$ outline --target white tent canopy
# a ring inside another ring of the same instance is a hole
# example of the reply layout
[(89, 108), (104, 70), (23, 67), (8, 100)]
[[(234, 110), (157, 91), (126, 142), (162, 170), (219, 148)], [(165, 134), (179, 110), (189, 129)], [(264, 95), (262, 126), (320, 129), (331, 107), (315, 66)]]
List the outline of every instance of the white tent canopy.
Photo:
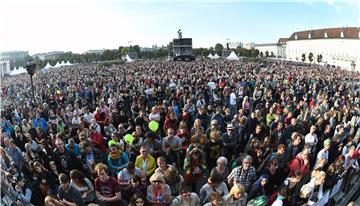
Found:
[(239, 60), (239, 58), (235, 53), (233, 50), (228, 57), (225, 59), (230, 60)]
[(61, 68), (62, 66), (66, 66), (66, 63), (65, 65), (64, 59), (60, 64)]
[(211, 59), (213, 59), (213, 55), (210, 53), (207, 57)]
[(219, 59), (220, 58), (216, 52), (213, 58), (215, 59)]
[(133, 60), (128, 56), (130, 55), (126, 55), (125, 59), (126, 59), (127, 62), (133, 62), (135, 60)]
[(19, 68), (15, 70), (14, 68), (13, 72), (12, 70), (10, 74), (12, 77), (12, 75), (16, 75), (20, 74), (27, 73), (27, 70), (23, 67), (19, 67)]
[(49, 69), (53, 67), (48, 61), (44, 68), (45, 69)]
[(52, 68), (60, 68), (61, 66), (59, 62), (57, 61), (56, 65)]
[(64, 64), (67, 66), (71, 66), (72, 65), (69, 61), (69, 60)]

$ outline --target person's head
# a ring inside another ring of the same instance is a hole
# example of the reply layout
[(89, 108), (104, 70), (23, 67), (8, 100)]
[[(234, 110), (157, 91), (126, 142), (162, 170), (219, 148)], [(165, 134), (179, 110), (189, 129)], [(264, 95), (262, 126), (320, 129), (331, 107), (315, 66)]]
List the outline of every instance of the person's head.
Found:
[(310, 186), (307, 184), (306, 184), (302, 186), (300, 192), (299, 196), (301, 197), (299, 198), (308, 199), (310, 197), (312, 190), (311, 186)]
[(133, 175), (130, 180), (130, 185), (133, 187), (138, 187), (140, 185), (141, 181), (141, 180), (140, 176), (136, 175)]
[(129, 206), (141, 206), (145, 205), (146, 201), (145, 197), (140, 193), (136, 193), (131, 197)]
[(120, 146), (116, 143), (112, 143), (114, 144), (111, 144), (110, 148), (110, 152), (113, 154), (115, 154), (121, 152)]
[(308, 147), (304, 147), (304, 148), (301, 153), (301, 155), (303, 159), (308, 158), (309, 158), (309, 153), (310, 151)]
[(45, 206), (58, 206), (62, 205), (57, 199), (51, 196), (46, 196), (44, 200)]
[(167, 129), (168, 138), (169, 137), (171, 138), (174, 137), (175, 133), (173, 127), (172, 129), (171, 127)]
[(222, 156), (218, 158), (216, 162), (218, 167), (221, 169), (224, 169), (227, 165), (228, 161), (226, 157)]
[(239, 199), (245, 195), (245, 189), (243, 185), (239, 183), (235, 183), (230, 190), (229, 195), (230, 196), (234, 198), (235, 199)]
[(189, 187), (187, 185), (183, 184), (182, 186), (181, 184), (180, 190), (179, 192), (183, 200), (187, 201), (191, 200), (191, 191)]
[(107, 181), (109, 176), (108, 175), (109, 171), (108, 166), (102, 163), (98, 163), (95, 167), (95, 171), (100, 179), (101, 181), (105, 182)]
[(220, 131), (216, 130), (214, 130), (210, 132), (210, 139), (212, 142), (216, 142), (220, 137)]
[(135, 170), (135, 164), (133, 162), (129, 161), (126, 165), (126, 167), (127, 171), (131, 174), (134, 174)]
[(161, 156), (157, 158), (157, 165), (158, 165), (160, 169), (165, 170), (167, 167), (167, 163), (165, 158)]
[(310, 128), (310, 133), (315, 133), (316, 129), (316, 126), (314, 125), (313, 124)]
[(42, 173), (46, 171), (45, 167), (39, 162), (35, 161), (33, 165), (34, 171), (36, 171), (36, 173), (40, 173), (38, 174)]
[(81, 171), (74, 169), (70, 171), (70, 176), (71, 180), (75, 182), (76, 183), (84, 184), (84, 187), (86, 183), (85, 182), (85, 178), (84, 174)]
[(59, 180), (61, 187), (65, 189), (66, 191), (69, 187), (70, 180), (69, 178), (66, 174), (62, 173), (59, 175)]
[(212, 192), (210, 195), (211, 204), (214, 206), (218, 206), (222, 205), (222, 198), (218, 192)]
[(291, 137), (292, 139), (293, 145), (298, 146), (296, 145), (300, 145), (302, 138), (300, 133), (296, 132), (294, 132)]
[(280, 154), (284, 154), (286, 148), (284, 144), (279, 144), (277, 147), (277, 153)]
[(15, 180), (16, 184), (22, 188), (26, 184), (26, 180), (24, 176), (15, 176)]
[(140, 149), (140, 155), (145, 158), (149, 157), (148, 156), (148, 148), (145, 146), (141, 146)]
[(222, 181), (220, 177), (216, 175), (212, 176), (211, 175), (208, 179), (208, 184), (209, 186), (214, 188), (218, 187), (221, 182)]
[(315, 178), (315, 185), (320, 185), (324, 183), (325, 182), (326, 174), (324, 171), (319, 171), (315, 176), (316, 180)]
[(211, 128), (213, 128), (213, 129), (218, 127), (218, 121), (214, 119), (214, 120), (211, 121)]
[(59, 138), (57, 138), (55, 142), (55, 144), (58, 150), (62, 153), (65, 151), (65, 147), (63, 146), (65, 146), (63, 141)]
[(250, 155), (246, 155), (243, 160), (242, 165), (243, 170), (247, 170), (251, 167), (252, 161), (253, 161), (251, 156)]
[(150, 177), (150, 181), (153, 186), (157, 188), (161, 187), (161, 185), (165, 183), (165, 179), (163, 175), (159, 173), (155, 173)]
[(325, 139), (323, 145), (324, 143), (324, 149), (327, 150), (329, 149), (331, 144), (331, 140), (330, 139), (326, 139), (326, 141)]

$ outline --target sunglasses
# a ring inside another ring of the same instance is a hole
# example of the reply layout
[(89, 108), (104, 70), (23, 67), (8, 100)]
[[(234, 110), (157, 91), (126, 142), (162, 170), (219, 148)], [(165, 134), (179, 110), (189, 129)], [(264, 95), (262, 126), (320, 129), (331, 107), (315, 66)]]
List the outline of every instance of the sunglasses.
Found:
[(158, 181), (157, 180), (153, 181), (153, 183), (162, 183), (162, 181)]

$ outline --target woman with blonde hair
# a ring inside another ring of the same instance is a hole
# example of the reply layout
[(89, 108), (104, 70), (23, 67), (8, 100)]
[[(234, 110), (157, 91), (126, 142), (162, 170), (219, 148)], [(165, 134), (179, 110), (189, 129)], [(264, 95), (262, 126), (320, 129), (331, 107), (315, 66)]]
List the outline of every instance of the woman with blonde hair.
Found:
[(63, 203), (55, 198), (51, 196), (47, 196), (44, 200), (45, 204), (45, 206), (65, 206), (67, 205)]
[(224, 197), (224, 201), (225, 205), (242, 206), (246, 206), (247, 197), (247, 193), (245, 193), (245, 188), (242, 184), (236, 183), (235, 183), (230, 190), (229, 194), (225, 196)]

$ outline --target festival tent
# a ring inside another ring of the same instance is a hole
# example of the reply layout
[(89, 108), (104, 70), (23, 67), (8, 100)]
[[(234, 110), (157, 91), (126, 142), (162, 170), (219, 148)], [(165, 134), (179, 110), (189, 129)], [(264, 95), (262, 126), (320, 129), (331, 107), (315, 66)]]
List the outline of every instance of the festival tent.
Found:
[(228, 57), (225, 59), (230, 60), (239, 60), (238, 56), (236, 55), (234, 51), (232, 51)]
[(13, 76), (11, 75), (16, 75), (25, 73), (28, 71), (23, 67), (19, 67), (18, 69), (11, 71), (10, 75)]
[(126, 59), (127, 62), (133, 62), (135, 60), (133, 60), (128, 56), (130, 55), (126, 55), (125, 59)]
[(59, 62), (57, 61), (56, 65), (52, 68), (60, 68), (61, 66)]
[(65, 61), (64, 63), (64, 59), (60, 64), (60, 67), (66, 66)]
[(207, 57), (211, 59), (213, 59), (214, 56), (210, 53)]
[(71, 66), (72, 65), (69, 61), (69, 60), (64, 64), (67, 66)]
[(48, 70), (46, 69), (49, 69), (53, 67), (48, 61), (44, 68), (44, 69)]
[(219, 59), (220, 58), (216, 52), (213, 58), (215, 59)]

